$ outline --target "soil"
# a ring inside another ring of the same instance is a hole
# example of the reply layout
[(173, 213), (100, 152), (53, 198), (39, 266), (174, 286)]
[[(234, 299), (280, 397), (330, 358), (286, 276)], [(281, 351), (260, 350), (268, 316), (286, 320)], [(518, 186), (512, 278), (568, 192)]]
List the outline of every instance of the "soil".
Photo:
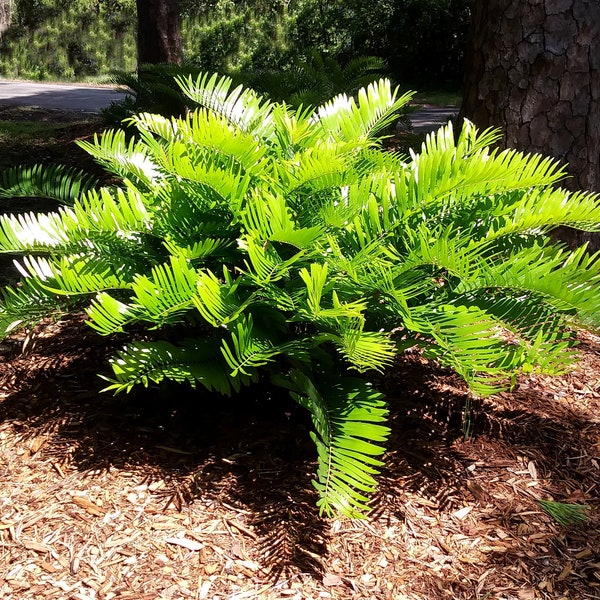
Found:
[[(453, 373), (441, 369), (414, 353), (405, 353), (377, 383), (390, 398), (392, 432), (380, 486), (369, 520), (359, 521), (320, 518), (311, 481), (316, 467), (308, 417), (288, 399), (257, 385), (249, 394), (223, 402), (220, 398), (178, 387), (141, 389), (117, 398), (101, 391), (108, 358), (125, 343), (122, 336), (98, 337), (79, 315), (57, 323), (42, 323), (33, 333), (14, 335), (0, 345), (0, 598), (11, 599), (297, 599), (471, 600), (600, 599), (600, 338), (580, 331), (580, 361), (574, 371), (557, 379), (535, 375), (520, 378), (513, 391), (478, 401)], [(587, 522), (563, 527), (541, 508), (539, 498), (589, 506)], [(68, 135), (57, 143), (68, 147)]]

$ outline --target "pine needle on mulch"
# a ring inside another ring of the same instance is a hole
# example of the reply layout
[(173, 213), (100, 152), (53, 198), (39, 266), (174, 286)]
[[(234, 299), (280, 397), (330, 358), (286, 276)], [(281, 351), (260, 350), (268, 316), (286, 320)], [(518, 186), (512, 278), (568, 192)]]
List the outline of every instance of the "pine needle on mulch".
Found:
[[(391, 398), (393, 431), (380, 488), (370, 520), (361, 522), (320, 519), (314, 507), (315, 497), (310, 481), (315, 467), (308, 419), (286, 397), (272, 397), (268, 389), (258, 386), (242, 399), (225, 402), (177, 388), (147, 390), (116, 398), (99, 392), (103, 383), (96, 374), (122, 339), (97, 337), (79, 318), (39, 327), (35, 336), (14, 338), (0, 348), (0, 597), (4, 599), (147, 599), (342, 598), (429, 600), (454, 599), (523, 600), (600, 598), (600, 338), (581, 333), (581, 362), (575, 372), (556, 379), (534, 376), (521, 379), (515, 391), (480, 401), (472, 400), (458, 378), (412, 354), (404, 355), (380, 383)], [(587, 522), (563, 527), (540, 505), (539, 500), (590, 506)]]

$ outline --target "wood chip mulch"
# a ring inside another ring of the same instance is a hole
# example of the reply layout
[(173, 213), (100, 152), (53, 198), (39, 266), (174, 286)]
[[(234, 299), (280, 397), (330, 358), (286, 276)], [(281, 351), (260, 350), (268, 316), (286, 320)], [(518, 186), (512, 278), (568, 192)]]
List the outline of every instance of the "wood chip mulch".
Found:
[[(225, 402), (175, 388), (153, 388), (115, 397), (100, 392), (104, 383), (96, 374), (123, 340), (99, 338), (77, 318), (38, 328), (35, 336), (13, 338), (0, 347), (0, 597), (4, 600), (44, 600), (317, 599), (472, 600), (600, 599), (600, 338), (581, 333), (581, 361), (573, 373), (554, 379), (535, 375), (519, 380), (516, 390), (481, 401), (471, 398), (458, 378), (415, 355), (404, 355), (380, 383), (390, 396), (392, 434), (380, 488), (370, 520), (356, 522), (319, 518), (310, 481), (315, 467), (309, 420), (291, 401), (259, 385), (244, 397)], [(540, 508), (539, 498), (590, 506), (588, 523), (562, 527)]]

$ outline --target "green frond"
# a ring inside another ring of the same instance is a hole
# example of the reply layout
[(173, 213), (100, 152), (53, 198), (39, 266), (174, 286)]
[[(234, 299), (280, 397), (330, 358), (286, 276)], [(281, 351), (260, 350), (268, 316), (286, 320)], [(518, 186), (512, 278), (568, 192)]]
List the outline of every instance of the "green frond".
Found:
[(47, 199), (56, 201), (63, 204), (70, 205), (83, 194), (99, 185), (96, 178), (78, 169), (61, 165), (47, 165), (39, 164), (32, 166), (19, 166), (3, 172), (0, 177), (0, 198), (34, 197), (40, 199)]
[(145, 205), (144, 198), (136, 188), (119, 189), (102, 188), (98, 191), (91, 191), (74, 204), (72, 208), (61, 211), (62, 227), (69, 232), (69, 239), (73, 237), (77, 231), (86, 236), (95, 233), (116, 232), (123, 237), (148, 232), (150, 220), (150, 214)]
[(562, 526), (566, 527), (589, 522), (590, 518), (589, 514), (591, 506), (583, 504), (576, 504), (538, 499), (537, 501), (542, 509), (552, 517), (557, 522)]
[[(405, 213), (407, 209), (423, 211), (423, 205), (426, 211), (436, 213), (460, 203), (465, 199), (477, 195), (491, 195), (519, 190), (526, 191), (533, 186), (551, 186), (565, 176), (565, 171), (556, 160), (538, 155), (527, 155), (511, 149), (501, 151), (489, 149), (482, 141), (473, 125), (466, 120), (458, 142), (454, 141), (454, 131), (451, 123), (428, 136), (419, 155), (413, 153), (409, 168), (409, 179), (398, 187), (398, 199)], [(483, 132), (483, 140), (493, 138), (493, 132)]]
[(84, 242), (84, 247), (89, 247), (93, 240), (108, 232), (112, 232), (123, 239), (147, 230), (149, 218), (141, 195), (133, 187), (126, 190), (103, 188), (98, 191), (91, 190), (69, 208), (64, 207), (53, 213), (26, 213), (15, 215), (0, 215), (0, 252), (20, 252), (50, 250), (54, 252), (69, 251), (77, 241)]
[(522, 352), (522, 370), (526, 372), (534, 370), (549, 374), (560, 374), (575, 362), (576, 357), (572, 350), (577, 340), (563, 318), (550, 303), (545, 303), (536, 293), (529, 293), (521, 289), (512, 290), (508, 288), (474, 290), (464, 297), (459, 297), (454, 301), (459, 304), (467, 303), (484, 311), (498, 322), (498, 335), (510, 346), (519, 346)]
[(375, 478), (382, 463), (378, 458), (384, 451), (383, 445), (389, 434), (389, 428), (383, 425), (387, 417), (387, 409), (382, 395), (363, 380), (344, 378), (333, 383), (327, 382), (323, 385), (324, 393), (317, 389), (309, 377), (297, 370), (291, 373), (291, 379), (297, 390), (291, 395), (311, 413), (315, 431), (311, 436), (318, 449), (318, 479), (312, 482), (319, 494), (318, 504), (321, 513), (328, 515), (339, 514), (352, 518), (363, 518), (369, 511), (368, 496), (373, 493), (377, 485)]
[[(218, 346), (214, 340), (186, 340), (180, 347), (164, 341), (152, 342), (135, 342), (128, 345), (110, 360), (115, 378), (104, 377), (110, 384), (105, 390), (117, 393), (124, 391), (129, 392), (136, 385), (140, 384), (147, 387), (150, 383), (159, 383), (165, 379), (181, 383), (188, 382), (193, 388), (199, 383), (208, 390), (230, 395), (233, 384), (220, 360)], [(235, 385), (248, 382), (239, 378)]]
[(194, 301), (197, 291), (198, 274), (194, 268), (190, 266), (184, 257), (171, 256), (168, 263), (163, 264), (153, 267), (150, 276), (142, 275), (137, 276), (131, 286), (133, 296), (131, 300), (132, 307), (138, 314), (140, 319), (144, 319), (154, 324), (155, 327), (170, 323), (181, 321), (184, 314), (194, 307)]
[(210, 189), (185, 181), (177, 181), (173, 179), (161, 186), (153, 198), (155, 204), (150, 211), (153, 217), (152, 228), (153, 235), (165, 238), (179, 247), (186, 247), (192, 242), (202, 240), (208, 237), (226, 240), (228, 244), (233, 244), (240, 234), (240, 224), (234, 221), (230, 206), (222, 204), (218, 195), (213, 196)]
[(183, 143), (193, 148), (208, 161), (214, 161), (221, 166), (230, 168), (235, 164), (244, 172), (260, 173), (263, 165), (267, 149), (254, 136), (230, 125), (229, 121), (225, 117), (211, 112), (204, 108), (200, 108), (182, 119), (167, 119), (158, 115), (143, 113), (132, 118), (132, 122), (140, 131), (144, 139), (149, 141), (153, 138), (146, 134), (157, 135), (165, 144)]
[(329, 102), (318, 108), (315, 114), (315, 121), (320, 124), (337, 139), (349, 141), (355, 139), (375, 139), (379, 133), (398, 119), (399, 110), (409, 102), (413, 94), (409, 93), (397, 98), (392, 90), (390, 80), (382, 79), (358, 91), (358, 102), (344, 94), (337, 96)]
[(254, 237), (247, 237), (239, 242), (243, 249), (247, 250), (249, 261), (245, 261), (247, 269), (254, 282), (262, 286), (267, 285), (279, 280), (283, 277), (287, 270), (286, 266), (272, 245), (259, 242)]
[(508, 344), (502, 337), (502, 330), (495, 319), (476, 306), (452, 305), (425, 306), (411, 312), (410, 319), (405, 319), (407, 326), (412, 330), (430, 336), (434, 342), (427, 345), (424, 355), (435, 359), (459, 373), (476, 393), (485, 396), (506, 389), (509, 373), (518, 371), (523, 364), (524, 350), (521, 346)]
[(264, 134), (269, 128), (269, 114), (271, 105), (252, 90), (239, 86), (233, 89), (233, 80), (228, 77), (205, 73), (199, 75), (195, 80), (191, 75), (187, 77), (176, 77), (177, 81), (184, 93), (188, 97), (201, 107), (208, 109), (215, 114), (219, 115), (243, 131), (258, 134)]
[(286, 186), (287, 193), (294, 193), (313, 194), (320, 191), (338, 189), (358, 181), (358, 174), (353, 165), (353, 157), (347, 153), (345, 148), (341, 148), (334, 144), (314, 145), (304, 151), (296, 153), (291, 162), (289, 173), (290, 179)]
[[(248, 238), (256, 238), (264, 243), (268, 241), (279, 242), (293, 246), (299, 249), (309, 249), (324, 231), (319, 226), (311, 227), (302, 227), (293, 218), (292, 211), (288, 205), (285, 197), (281, 194), (259, 188), (253, 190), (246, 199), (244, 208), (240, 215), (241, 222), (248, 235)], [(241, 243), (240, 248), (246, 250), (246, 243)]]
[(502, 198), (502, 204), (505, 208), (502, 213), (498, 209), (491, 211), (491, 218), (486, 222), (482, 222), (481, 235), (488, 243), (506, 236), (513, 236), (517, 234), (538, 233), (546, 233), (560, 226), (566, 226), (585, 231), (595, 232), (600, 231), (600, 195), (596, 194), (580, 192), (571, 193), (559, 188), (529, 190), (518, 197)]
[(170, 240), (163, 241), (165, 247), (169, 253), (177, 257), (181, 257), (191, 261), (195, 261), (204, 260), (210, 257), (222, 255), (228, 249), (233, 248), (233, 242), (229, 241), (231, 240), (207, 237), (203, 239), (196, 241), (192, 244), (182, 247)]
[(340, 351), (353, 368), (361, 372), (370, 370), (383, 371), (385, 367), (390, 365), (396, 355), (396, 346), (384, 332), (364, 331), (364, 323), (360, 319), (347, 320), (342, 329), (339, 345)]
[(198, 272), (196, 287), (198, 292), (192, 299), (195, 306), (203, 318), (214, 327), (224, 325), (236, 319), (246, 305), (238, 299), (236, 292), (239, 282), (234, 282), (224, 268), (224, 282), (222, 282), (209, 270)]
[(42, 257), (28, 256), (23, 257), (16, 265), (25, 277), (31, 277), (37, 280), (42, 288), (53, 294), (66, 296), (87, 295), (110, 289), (128, 288), (128, 284), (119, 278), (110, 262), (99, 259), (92, 261), (86, 255), (63, 255), (51, 260)]
[(235, 378), (240, 374), (249, 377), (255, 376), (258, 368), (272, 361), (273, 357), (281, 353), (285, 349), (273, 345), (267, 338), (257, 336), (254, 331), (252, 315), (248, 315), (239, 319), (234, 330), (230, 331), (232, 347), (223, 339), (221, 347), (221, 351), (227, 363), (231, 370), (230, 377)]
[(596, 292), (600, 283), (600, 254), (588, 255), (585, 245), (571, 253), (552, 246), (546, 247), (542, 246), (524, 249), (510, 256), (506, 262), (494, 264), (480, 270), (477, 277), (469, 282), (465, 281), (456, 287), (456, 292), (460, 293), (471, 292), (475, 290), (504, 290), (518, 294), (525, 295), (534, 294), (542, 311), (544, 305), (548, 305), (555, 314), (562, 313), (570, 320), (581, 325), (596, 328), (600, 327), (600, 297)]
[(124, 326), (137, 320), (137, 311), (130, 305), (122, 302), (115, 298), (111, 294), (104, 292), (100, 292), (92, 301), (85, 311), (90, 319), (88, 322), (90, 326), (102, 335), (107, 335), (124, 331)]
[(321, 306), (321, 302), (324, 292), (331, 287), (331, 283), (328, 279), (328, 268), (327, 263), (320, 264), (316, 263), (310, 263), (310, 271), (305, 268), (301, 269), (298, 274), (305, 284), (307, 293), (306, 300), (308, 311), (313, 318), (319, 318), (322, 311)]
[(35, 281), (30, 278), (24, 278), (16, 286), (6, 286), (0, 290), (0, 340), (12, 331), (35, 325), (46, 317), (52, 317), (56, 319), (76, 308), (76, 303), (67, 303), (64, 298), (58, 297), (45, 290)]
[(61, 223), (60, 213), (37, 214), (32, 212), (13, 215), (0, 215), (0, 252), (7, 253), (15, 253), (44, 250), (56, 247), (67, 242), (68, 238), (64, 235)]
[(163, 179), (163, 175), (153, 160), (147, 147), (143, 141), (132, 138), (128, 141), (126, 134), (123, 130), (108, 130), (103, 133), (101, 137), (94, 135), (93, 142), (79, 141), (78, 145), (111, 172), (145, 188), (151, 188)]

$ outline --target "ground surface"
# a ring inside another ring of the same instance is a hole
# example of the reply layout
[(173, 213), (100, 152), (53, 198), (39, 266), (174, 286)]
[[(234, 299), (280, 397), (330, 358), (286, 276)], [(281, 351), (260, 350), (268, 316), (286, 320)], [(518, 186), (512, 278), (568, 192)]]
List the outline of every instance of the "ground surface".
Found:
[(45, 109), (66, 111), (91, 112), (96, 112), (108, 106), (113, 102), (118, 102), (124, 98), (123, 92), (111, 86), (99, 85), (43, 83), (37, 82), (0, 80), (0, 104), (34, 106)]
[[(555, 380), (536, 376), (519, 380), (516, 390), (481, 401), (471, 400), (459, 379), (412, 354), (405, 354), (378, 383), (390, 397), (392, 433), (380, 490), (370, 520), (362, 522), (321, 519), (314, 507), (315, 495), (310, 482), (316, 464), (306, 416), (286, 398), (273, 398), (259, 386), (242, 399), (225, 402), (179, 389), (140, 391), (124, 398), (100, 393), (107, 358), (124, 343), (122, 338), (99, 338), (78, 317), (55, 324), (44, 324), (32, 336), (17, 335), (0, 346), (0, 597), (4, 600), (54, 599), (84, 600), (349, 598), (403, 600), (479, 599), (483, 600), (600, 599), (600, 338), (581, 333), (581, 361), (575, 372)], [(540, 508), (537, 498), (590, 505), (590, 522), (563, 528)]]

